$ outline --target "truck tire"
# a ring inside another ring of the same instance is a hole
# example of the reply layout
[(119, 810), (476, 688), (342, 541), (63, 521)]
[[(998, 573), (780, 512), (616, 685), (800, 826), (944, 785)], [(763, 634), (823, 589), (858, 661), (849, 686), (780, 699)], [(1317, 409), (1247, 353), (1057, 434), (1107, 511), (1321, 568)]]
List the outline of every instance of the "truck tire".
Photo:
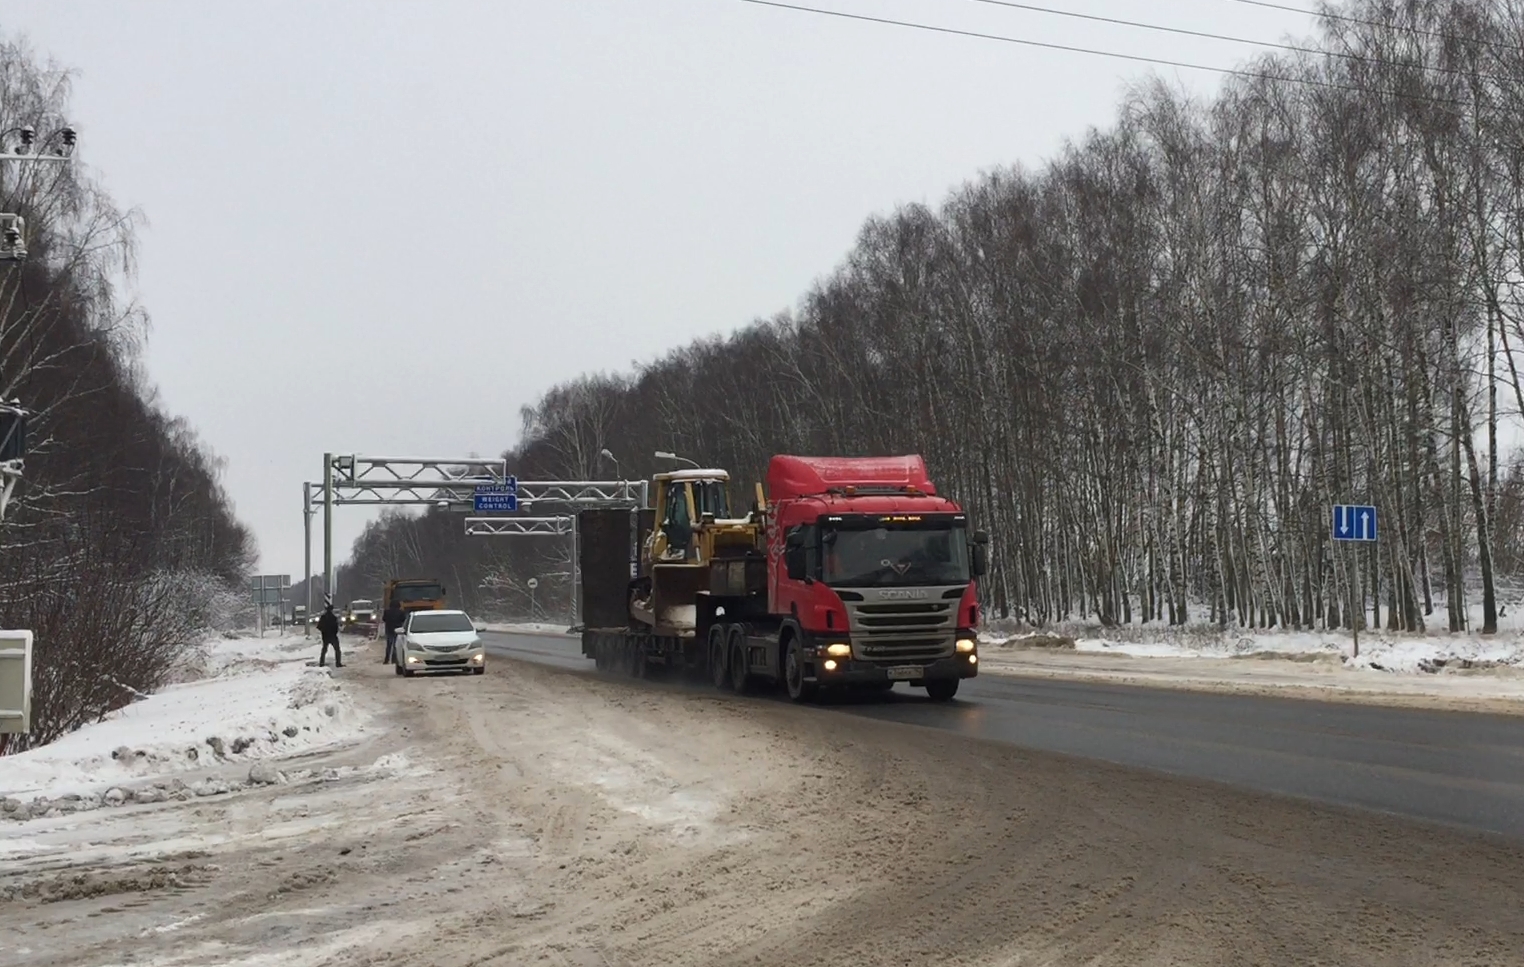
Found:
[(818, 690), (816, 683), (805, 683), (804, 678), (804, 666), (802, 649), (797, 638), (790, 640), (786, 651), (784, 674), (786, 687), (791, 700), (798, 703), (812, 702), (816, 697)]
[(746, 630), (742, 624), (732, 624), (727, 631), (727, 651), (732, 690), (737, 694), (746, 694), (752, 689), (753, 677), (750, 672), (745, 652)]
[(716, 688), (724, 690), (730, 687), (728, 666), (726, 661), (727, 649), (727, 630), (725, 626), (717, 623), (710, 628), (707, 640), (707, 663), (711, 681)]
[(928, 682), (925, 687), (931, 700), (941, 702), (949, 701), (956, 695), (960, 683), (959, 679), (941, 679)]

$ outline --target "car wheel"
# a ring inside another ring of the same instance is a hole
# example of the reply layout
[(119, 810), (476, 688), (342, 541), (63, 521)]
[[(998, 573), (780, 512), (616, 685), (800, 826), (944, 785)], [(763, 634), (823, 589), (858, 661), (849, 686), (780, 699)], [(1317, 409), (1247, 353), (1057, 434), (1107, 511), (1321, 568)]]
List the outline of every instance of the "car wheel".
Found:
[(401, 665), (394, 663), (394, 671), (395, 675), (400, 676), (404, 675), (404, 670)]
[(483, 675), (485, 671), (485, 666), (475, 667), (476, 668), (471, 669), (472, 674), (477, 675)]

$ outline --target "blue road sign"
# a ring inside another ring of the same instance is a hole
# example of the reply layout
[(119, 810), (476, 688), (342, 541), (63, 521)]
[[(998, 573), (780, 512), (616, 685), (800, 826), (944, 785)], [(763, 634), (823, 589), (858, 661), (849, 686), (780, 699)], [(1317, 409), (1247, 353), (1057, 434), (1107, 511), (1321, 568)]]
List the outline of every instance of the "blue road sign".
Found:
[(474, 510), (479, 513), (493, 513), (518, 512), (518, 490), (516, 477), (510, 476), (505, 485), (479, 485), (475, 487), (474, 498)]
[(1377, 538), (1377, 511), (1374, 505), (1333, 505), (1332, 538), (1337, 541), (1375, 542)]

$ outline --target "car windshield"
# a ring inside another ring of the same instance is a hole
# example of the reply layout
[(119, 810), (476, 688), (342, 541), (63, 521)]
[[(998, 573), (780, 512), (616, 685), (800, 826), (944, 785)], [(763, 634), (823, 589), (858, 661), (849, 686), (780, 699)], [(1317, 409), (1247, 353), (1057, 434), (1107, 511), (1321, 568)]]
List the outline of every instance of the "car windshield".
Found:
[(868, 587), (966, 584), (970, 579), (966, 530), (961, 527), (929, 528), (925, 526), (886, 525), (867, 529), (832, 529), (824, 532), (822, 550), (822, 576), (828, 585), (845, 587)]
[(474, 631), (474, 626), (468, 615), (457, 613), (413, 613), (408, 626), (409, 633), (465, 632)]
[(391, 597), (403, 604), (416, 601), (438, 600), (444, 597), (442, 588), (438, 583), (426, 584), (398, 585), (392, 592)]

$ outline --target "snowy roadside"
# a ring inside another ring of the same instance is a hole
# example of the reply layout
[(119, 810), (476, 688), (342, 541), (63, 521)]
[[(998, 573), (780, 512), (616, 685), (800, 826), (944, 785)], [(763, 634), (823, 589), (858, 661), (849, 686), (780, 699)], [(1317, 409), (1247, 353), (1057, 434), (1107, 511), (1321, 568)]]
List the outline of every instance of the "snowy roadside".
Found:
[(981, 671), (996, 674), (1105, 680), (1128, 684), (1403, 704), (1524, 714), (1524, 634), (1510, 632), (1486, 639), (1473, 635), (1361, 635), (1360, 656), (1352, 657), (1349, 635), (1314, 631), (1238, 633), (1190, 627), (1144, 633), (1142, 629), (1126, 629), (1126, 637), (1087, 637), (1082, 629), (1066, 629), (1079, 634), (981, 635)]
[[(196, 679), (172, 685), (48, 745), (0, 759), (0, 819), (19, 820), (120, 804), (219, 794), (250, 783), (279, 781), (273, 760), (356, 742), (369, 731), (372, 715), (327, 669), (309, 665), (317, 646), (299, 635), (218, 639), (206, 643)], [(189, 785), (177, 777), (191, 772), (204, 773)]]

